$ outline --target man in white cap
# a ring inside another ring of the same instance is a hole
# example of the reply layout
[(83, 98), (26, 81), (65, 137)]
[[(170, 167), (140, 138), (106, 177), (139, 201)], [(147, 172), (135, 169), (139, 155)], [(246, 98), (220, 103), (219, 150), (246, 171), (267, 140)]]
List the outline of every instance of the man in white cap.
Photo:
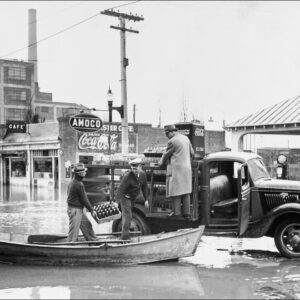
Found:
[(116, 194), (116, 200), (121, 204), (122, 216), (122, 230), (121, 239), (126, 240), (130, 240), (130, 225), (132, 218), (132, 207), (134, 202), (141, 191), (145, 200), (145, 206), (148, 207), (148, 200), (147, 202), (148, 191), (147, 180), (145, 172), (141, 168), (142, 161), (139, 157), (130, 161), (131, 170), (127, 171), (122, 178)]
[(86, 240), (89, 241), (97, 240), (96, 235), (88, 218), (87, 219), (85, 208), (88, 209), (94, 218), (97, 219), (97, 213), (93, 209), (89, 201), (82, 181), (86, 174), (87, 167), (86, 169), (83, 163), (76, 163), (71, 171), (75, 174), (72, 180), (69, 184), (67, 192), (67, 205), (68, 203), (67, 211), (69, 218), (69, 225), (68, 242), (76, 242), (79, 233), (79, 229), (81, 230)]
[(164, 130), (167, 137), (169, 139), (166, 150), (163, 154), (159, 162), (159, 166), (167, 165), (166, 178), (166, 197), (172, 199), (174, 216), (182, 216), (189, 220), (191, 219), (190, 206), (190, 195), (192, 191), (192, 175), (191, 160), (194, 155), (194, 151), (188, 137), (177, 132), (176, 126), (172, 124), (164, 126)]

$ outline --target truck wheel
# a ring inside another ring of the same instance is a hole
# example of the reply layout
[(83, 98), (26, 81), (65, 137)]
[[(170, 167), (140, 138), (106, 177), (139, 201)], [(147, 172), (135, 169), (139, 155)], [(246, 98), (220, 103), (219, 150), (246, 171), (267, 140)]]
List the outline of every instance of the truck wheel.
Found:
[[(144, 218), (135, 212), (133, 212), (132, 217), (132, 219), (130, 227), (130, 231), (140, 231), (142, 235), (150, 234), (150, 229), (147, 223)], [(122, 230), (122, 218), (119, 219), (115, 220), (114, 219), (112, 226), (112, 232), (121, 232)]]
[(300, 219), (292, 218), (291, 219), (282, 221), (277, 226), (275, 231), (274, 238), (275, 244), (280, 253), (285, 257), (290, 258), (300, 258)]

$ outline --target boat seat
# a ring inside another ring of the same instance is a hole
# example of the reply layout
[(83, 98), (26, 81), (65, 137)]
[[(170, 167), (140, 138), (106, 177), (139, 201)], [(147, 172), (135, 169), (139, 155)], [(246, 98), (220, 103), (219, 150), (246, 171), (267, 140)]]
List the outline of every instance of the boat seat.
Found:
[(237, 207), (238, 199), (233, 195), (232, 186), (227, 175), (219, 175), (210, 179), (210, 194), (212, 213), (230, 215), (237, 214)]

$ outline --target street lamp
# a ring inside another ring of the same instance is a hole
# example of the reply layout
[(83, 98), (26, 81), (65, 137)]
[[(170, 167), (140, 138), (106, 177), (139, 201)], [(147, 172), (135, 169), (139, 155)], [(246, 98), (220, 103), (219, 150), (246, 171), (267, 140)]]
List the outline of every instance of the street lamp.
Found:
[(113, 94), (110, 88), (110, 86), (107, 94), (107, 98), (109, 114), (109, 133), (108, 137), (109, 149), (109, 155), (111, 155), (111, 129), (112, 115), (113, 96)]
[(113, 98), (113, 94), (110, 88), (111, 87), (109, 87), (107, 95), (107, 99), (109, 112), (109, 123), (113, 122), (112, 121), (112, 112)]
[[(111, 154), (111, 149), (110, 132), (110, 125), (112, 121), (112, 111), (114, 110), (118, 111), (122, 119), (124, 118), (124, 105), (122, 105), (118, 107), (114, 107), (113, 104), (113, 94), (109, 85), (109, 88), (107, 94), (108, 107), (109, 113), (109, 154)], [(123, 139), (122, 142), (123, 144)]]

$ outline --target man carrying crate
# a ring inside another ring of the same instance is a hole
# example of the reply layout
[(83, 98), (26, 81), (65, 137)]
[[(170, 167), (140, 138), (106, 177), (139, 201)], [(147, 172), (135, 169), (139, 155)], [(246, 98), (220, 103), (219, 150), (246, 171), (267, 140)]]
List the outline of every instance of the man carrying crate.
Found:
[(69, 218), (69, 225), (68, 242), (76, 242), (79, 233), (79, 229), (81, 230), (86, 240), (89, 241), (97, 240), (96, 235), (89, 220), (86, 215), (85, 208), (88, 209), (94, 218), (97, 219), (97, 213), (93, 209), (89, 201), (82, 181), (86, 174), (87, 167), (86, 169), (83, 163), (76, 163), (71, 171), (75, 174), (72, 180), (69, 184), (67, 194), (67, 205), (68, 203), (67, 211)]
[(145, 200), (145, 206), (148, 207), (148, 203), (147, 199), (148, 191), (147, 180), (145, 172), (141, 168), (142, 161), (139, 157), (130, 161), (131, 170), (127, 171), (122, 178), (116, 194), (116, 199), (119, 204), (120, 202), (122, 213), (122, 230), (121, 239), (126, 240), (130, 240), (130, 225), (132, 218), (132, 207), (134, 202), (141, 191)]

